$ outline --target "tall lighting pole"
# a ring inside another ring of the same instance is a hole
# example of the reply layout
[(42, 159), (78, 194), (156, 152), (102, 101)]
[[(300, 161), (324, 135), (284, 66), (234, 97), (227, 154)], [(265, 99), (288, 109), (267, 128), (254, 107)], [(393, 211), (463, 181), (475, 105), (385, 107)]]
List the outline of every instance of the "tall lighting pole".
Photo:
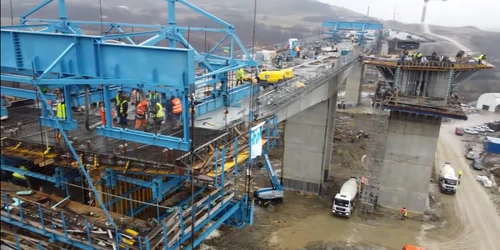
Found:
[[(424, 24), (425, 22), (426, 13), (427, 7), (429, 1), (434, 1), (432, 0), (424, 0), (424, 4), (421, 18), (421, 23)], [(441, 1), (445, 2), (448, 0), (434, 0), (437, 1)]]

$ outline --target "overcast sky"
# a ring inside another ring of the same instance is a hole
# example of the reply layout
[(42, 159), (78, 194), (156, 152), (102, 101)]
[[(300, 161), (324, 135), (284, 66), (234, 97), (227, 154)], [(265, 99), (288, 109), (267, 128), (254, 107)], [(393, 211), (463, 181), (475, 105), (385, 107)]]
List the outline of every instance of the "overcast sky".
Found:
[[(430, 0), (427, 10), (426, 23), (445, 26), (475, 26), (484, 29), (500, 31), (500, 0), (448, 0), (444, 2), (440, 0)], [(393, 20), (394, 5), (396, 5), (396, 20), (407, 23), (419, 23), (421, 16), (424, 0), (319, 0), (319, 1), (346, 8), (363, 14), (367, 13), (367, 7), (370, 6), (370, 16), (387, 20)]]

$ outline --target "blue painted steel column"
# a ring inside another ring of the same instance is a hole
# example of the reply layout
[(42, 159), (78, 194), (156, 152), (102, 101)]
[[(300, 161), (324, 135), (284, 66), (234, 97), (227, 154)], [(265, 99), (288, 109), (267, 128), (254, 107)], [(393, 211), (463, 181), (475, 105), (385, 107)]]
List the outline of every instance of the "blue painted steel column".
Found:
[(110, 93), (109, 86), (103, 86), (104, 98), (103, 103), (104, 101), (104, 106), (106, 123), (105, 127), (108, 128), (112, 128), (113, 120), (112, 116), (112, 112), (111, 101), (110, 103), (111, 98)]
[[(175, 33), (176, 20), (175, 9), (175, 0), (168, 0), (168, 21), (170, 32)], [(176, 48), (176, 40), (171, 38), (170, 39), (170, 47), (175, 48)], [(170, 37), (173, 37), (173, 33), (172, 36)]]
[(1, 111), (0, 116), (2, 120), (5, 119), (9, 118), (8, 117), (8, 112), (6, 108), (4, 108), (4, 102), (2, 97), (1, 99)]

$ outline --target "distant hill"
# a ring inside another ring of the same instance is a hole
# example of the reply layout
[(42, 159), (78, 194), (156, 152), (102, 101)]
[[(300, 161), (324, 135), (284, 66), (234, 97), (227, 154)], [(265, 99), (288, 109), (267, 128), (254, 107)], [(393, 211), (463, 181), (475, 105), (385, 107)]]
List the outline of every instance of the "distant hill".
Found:
[[(499, 47), (500, 41), (500, 32), (494, 32), (481, 30), (475, 27), (468, 26), (466, 27), (448, 27), (431, 25), (430, 28), (433, 33), (450, 37), (456, 40), (473, 51), (466, 52), (477, 56), (483, 53), (487, 55), (487, 61), (495, 65), (495, 69), (481, 71), (473, 76), (460, 86), (456, 91), (459, 94), (468, 101), (475, 101), (483, 93), (493, 92), (497, 93), (500, 92), (500, 51)], [(460, 49), (447, 41), (441, 41), (437, 39), (437, 43), (422, 45), (422, 52), (431, 54), (434, 50), (439, 54), (445, 54), (454, 55)], [(383, 26), (395, 29), (410, 31), (419, 34), (420, 32), (420, 24), (406, 24), (390, 21), (386, 21)]]
[[(255, 40), (259, 46), (283, 42), (292, 37), (300, 38), (320, 34), (321, 22), (325, 20), (353, 20), (360, 19), (364, 15), (347, 9), (323, 3), (313, 0), (259, 0), (257, 4), (257, 11)], [(455, 28), (432, 26), (433, 32), (457, 38), (461, 43), (477, 52), (486, 53), (490, 62), (497, 63), (499, 67), (476, 75), (459, 88), (469, 99), (473, 99), (483, 92), (500, 92), (500, 50), (498, 46), (500, 42), (500, 33), (482, 31), (473, 27), (465, 27)], [(132, 23), (167, 24), (167, 6), (165, 0), (103, 0), (102, 12), (105, 17), (104, 21), (116, 21)], [(193, 4), (234, 25), (237, 34), (246, 46), (253, 41), (253, 22), (254, 0), (189, 0)], [(99, 21), (99, 1), (74, 0), (67, 3), (69, 19)], [(219, 27), (212, 21), (184, 7), (179, 7), (176, 11), (179, 25), (205, 27)], [(213, 46), (220, 39), (222, 35), (208, 33), (205, 45), (205, 34), (201, 32), (191, 32), (190, 37), (190, 43), (200, 51), (204, 51), (205, 47)], [(454, 54), (459, 49), (451, 46), (444, 41), (440, 43), (425, 45), (422, 49), (427, 49), (428, 54), (435, 50), (439, 53)], [(17, 21), (19, 15), (41, 1), (39, 0), (14, 1), (14, 15)], [(390, 21), (385, 21), (383, 26), (418, 33), (420, 32), (420, 24), (406, 24)], [(41, 18), (57, 18), (57, 5), (55, 1), (32, 17)], [(10, 24), (10, 7), (8, 1), (1, 1), (1, 7), (2, 25)], [(93, 32), (98, 34), (101, 29), (95, 28)]]

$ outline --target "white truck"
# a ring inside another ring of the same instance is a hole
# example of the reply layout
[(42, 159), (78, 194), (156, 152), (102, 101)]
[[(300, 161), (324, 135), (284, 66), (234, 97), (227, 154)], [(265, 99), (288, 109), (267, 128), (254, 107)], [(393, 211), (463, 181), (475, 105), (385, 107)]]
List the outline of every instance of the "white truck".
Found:
[(339, 193), (336, 194), (333, 200), (332, 212), (334, 215), (348, 217), (352, 214), (352, 212), (355, 207), (359, 192), (359, 184), (360, 180), (356, 177), (352, 177), (344, 183), (341, 188)]
[(446, 162), (443, 166), (440, 171), (439, 178), (439, 185), (441, 192), (446, 193), (454, 194), (456, 193), (459, 181), (457, 176), (456, 175), (454, 170), (450, 164)]

